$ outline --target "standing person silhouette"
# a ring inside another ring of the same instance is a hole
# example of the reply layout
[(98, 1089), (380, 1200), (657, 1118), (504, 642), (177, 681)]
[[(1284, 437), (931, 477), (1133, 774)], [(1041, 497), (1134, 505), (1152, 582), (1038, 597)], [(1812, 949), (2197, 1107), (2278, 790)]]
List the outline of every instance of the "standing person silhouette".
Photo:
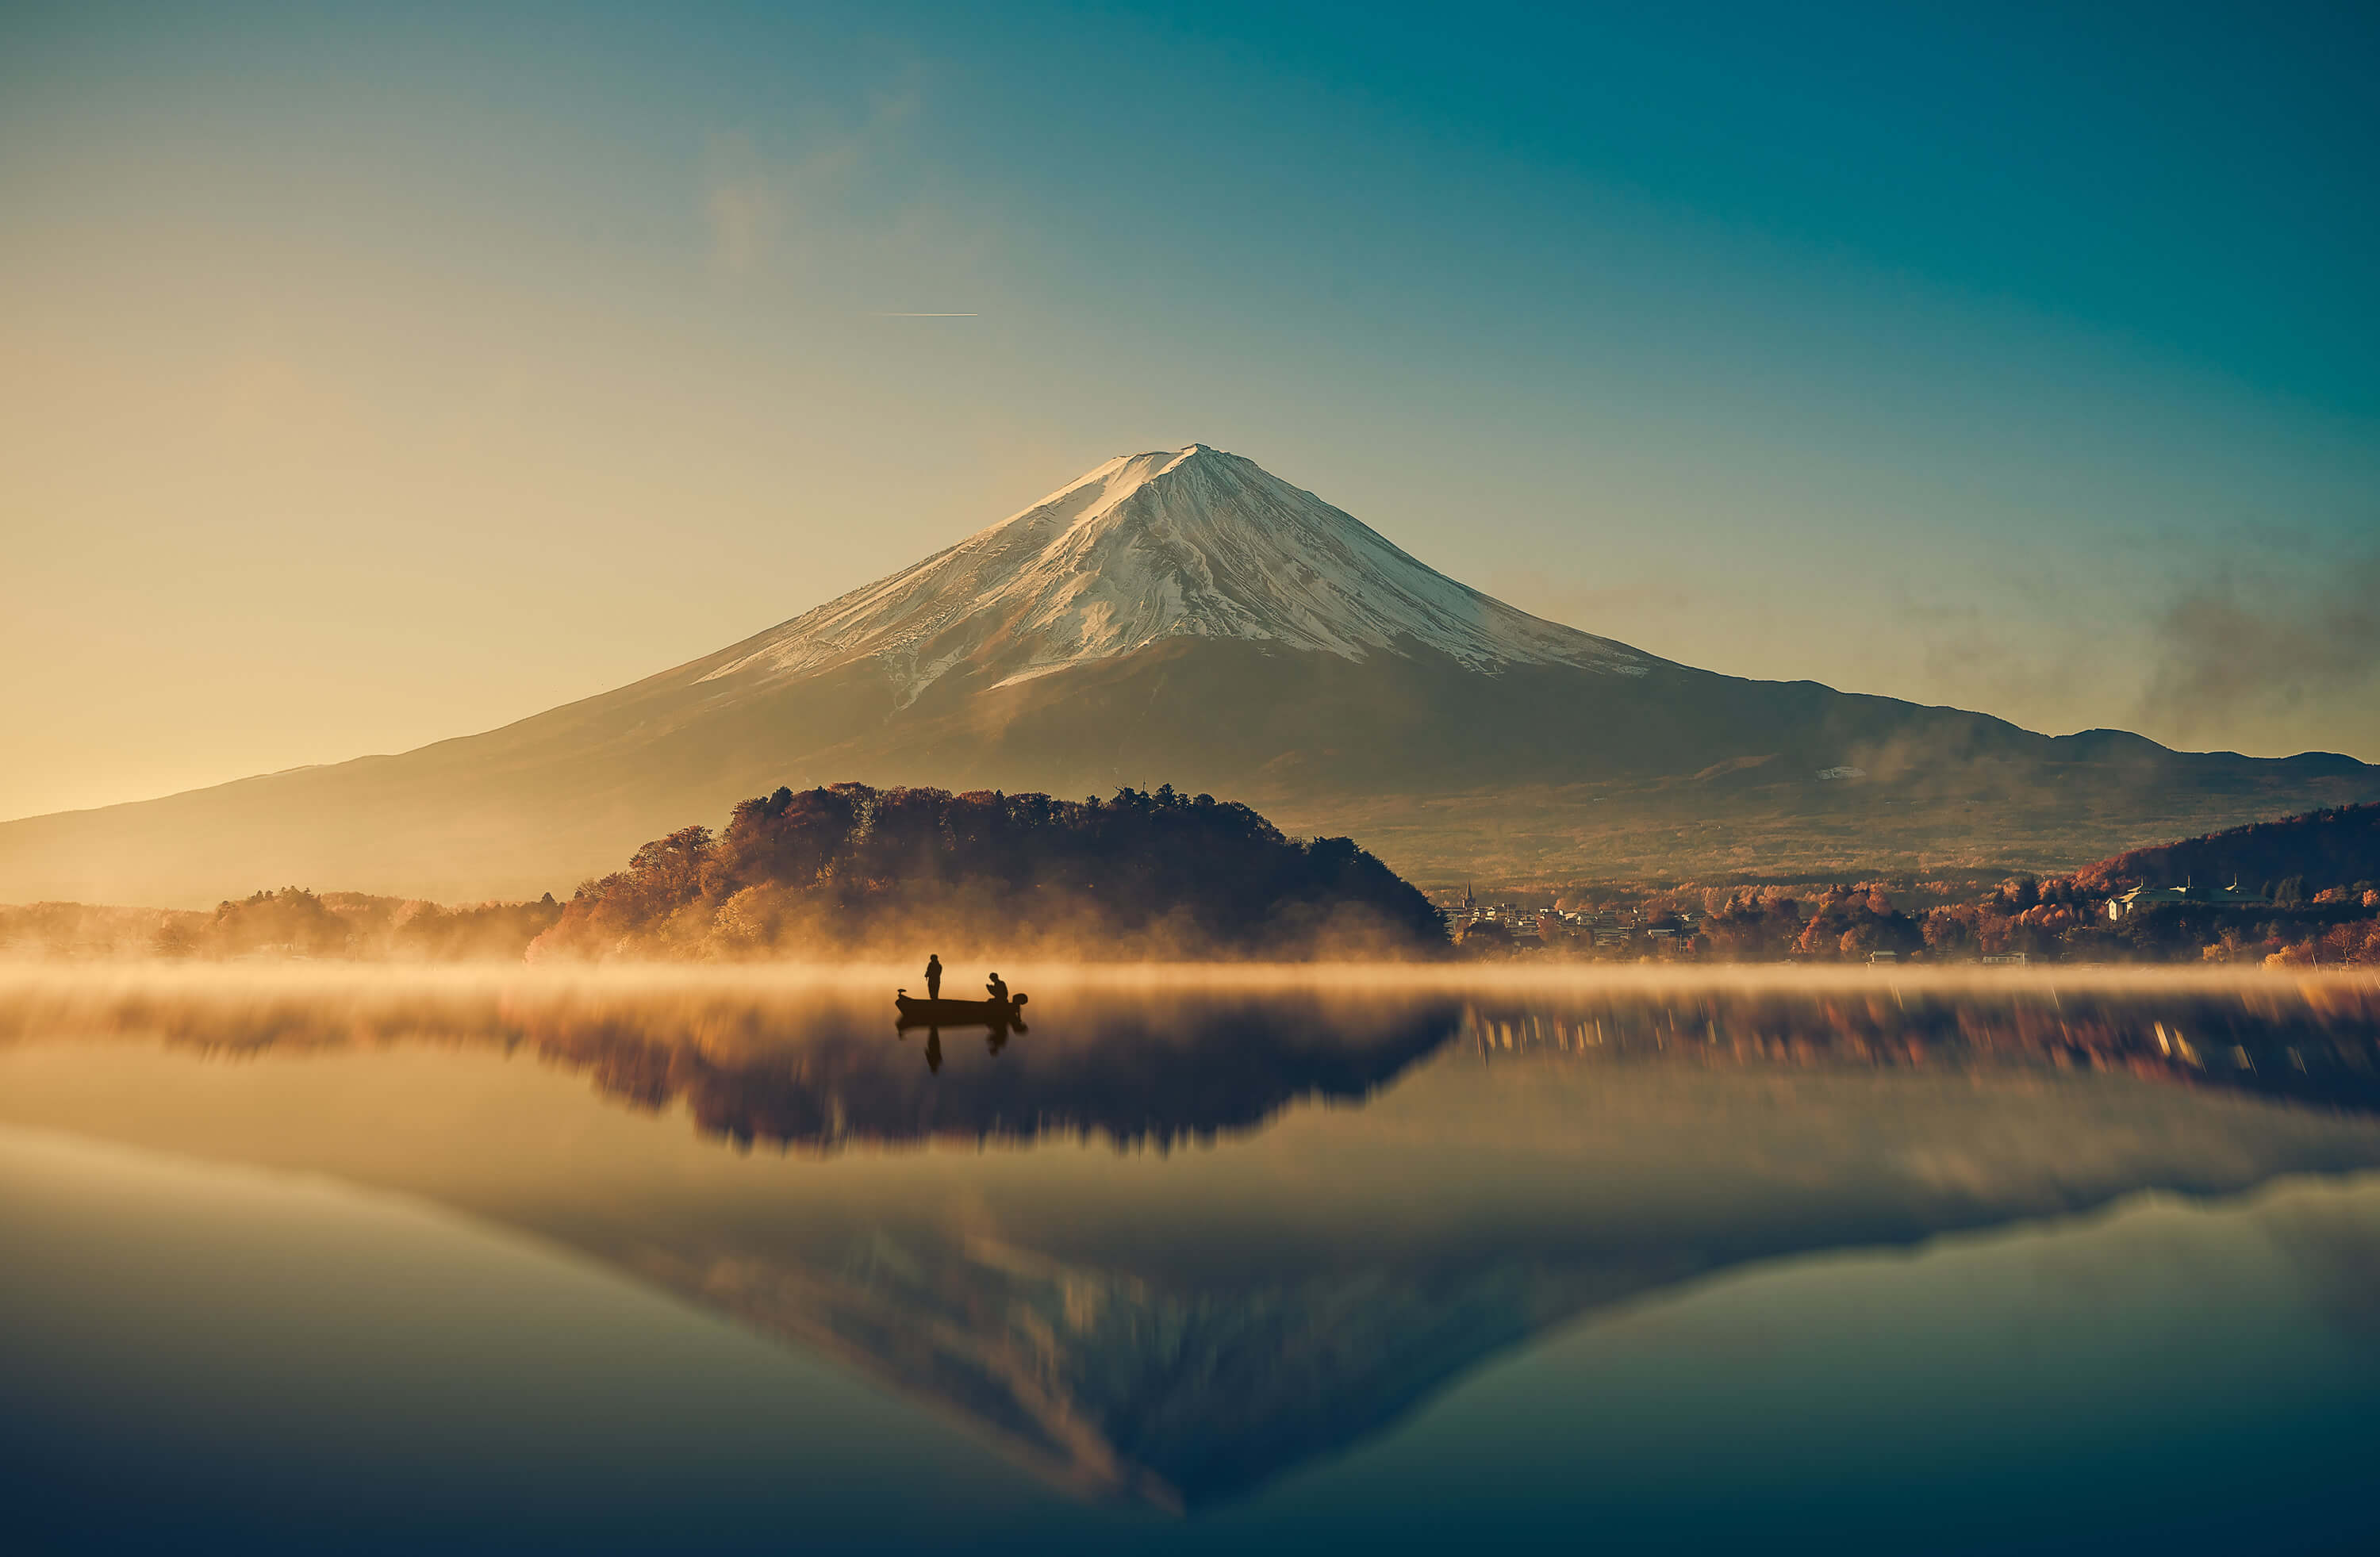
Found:
[(937, 954), (930, 953), (925, 971), (925, 978), (929, 999), (938, 999), (942, 972), (942, 967)]
[(986, 986), (990, 998), (995, 1004), (1005, 1005), (1009, 998), (1008, 987), (994, 971), (990, 976)]

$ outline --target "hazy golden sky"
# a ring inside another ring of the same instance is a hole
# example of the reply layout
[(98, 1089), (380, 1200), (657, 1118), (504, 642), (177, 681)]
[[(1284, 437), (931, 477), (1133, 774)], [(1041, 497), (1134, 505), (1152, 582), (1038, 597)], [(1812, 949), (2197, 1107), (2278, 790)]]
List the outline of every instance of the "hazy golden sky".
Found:
[(1481, 42), (1290, 12), (876, 7), (679, 22), (626, 10), (264, 11), (13, 6), (0, 14), (0, 817), (91, 805), (484, 730), (696, 657), (911, 562), (1119, 453), (1205, 441), (1246, 455), (1354, 513), (1427, 562), (1525, 608), (1702, 667), (1974, 706), (2053, 732), (2112, 724), (2187, 746), (2380, 754), (2380, 443), (2369, 29), (2272, 42), (2242, 10), (2141, 38), (2067, 23), (1897, 22), (1842, 37), (1750, 22), (1723, 35), (1583, 14), (1545, 37), (1481, 20)]

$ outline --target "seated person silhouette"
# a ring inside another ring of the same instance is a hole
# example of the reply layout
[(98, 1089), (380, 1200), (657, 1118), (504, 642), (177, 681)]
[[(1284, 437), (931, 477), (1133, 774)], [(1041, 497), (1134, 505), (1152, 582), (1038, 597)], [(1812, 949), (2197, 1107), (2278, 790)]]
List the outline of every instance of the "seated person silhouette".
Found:
[(996, 972), (990, 973), (986, 986), (990, 999), (997, 1005), (1005, 1006), (1010, 998), (1008, 987)]
[(942, 970), (938, 954), (930, 954), (925, 969), (925, 979), (929, 999), (938, 999)]

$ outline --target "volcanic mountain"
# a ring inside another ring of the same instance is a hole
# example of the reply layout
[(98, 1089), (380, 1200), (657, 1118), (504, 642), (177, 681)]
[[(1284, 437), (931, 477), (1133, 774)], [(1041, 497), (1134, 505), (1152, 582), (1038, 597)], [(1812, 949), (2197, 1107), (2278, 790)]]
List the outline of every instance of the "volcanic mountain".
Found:
[(275, 774), (149, 802), (0, 824), (0, 898), (191, 903), (287, 882), (455, 899), (555, 891), (615, 864), (640, 842), (772, 789), (845, 780), (1083, 793), (1163, 783), (1250, 801), (1293, 829), (1351, 833), (1411, 875), (1560, 879), (1615, 874), (2071, 865), (2147, 839), (2380, 795), (2380, 769), (2328, 754), (2272, 760), (2177, 753), (2121, 731), (2048, 738), (1979, 714), (1701, 671), (1518, 610), (1435, 572), (1343, 512), (1235, 455), (1196, 445), (1113, 459), (1026, 509), (904, 571), (699, 660), (501, 729), (396, 754)]

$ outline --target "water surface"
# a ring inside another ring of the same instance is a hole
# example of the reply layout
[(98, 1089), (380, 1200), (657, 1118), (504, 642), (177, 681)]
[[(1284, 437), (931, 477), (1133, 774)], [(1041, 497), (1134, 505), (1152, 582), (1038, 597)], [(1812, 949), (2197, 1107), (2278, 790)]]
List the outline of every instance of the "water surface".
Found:
[(573, 1549), (1290, 1546), (1328, 1532), (1391, 1546), (1463, 1539), (1901, 1551), (2089, 1546), (2147, 1534), (2187, 1550), (2321, 1549), (2374, 1533), (2358, 1468), (2380, 1444), (2380, 1116), (2373, 1111), (2380, 997), (2369, 981), (1423, 979), (1041, 975), (1026, 1031), (897, 1033), (875, 978), (201, 972), (16, 975), (0, 987), (0, 1244), (21, 1253), (0, 1294), (10, 1504), (60, 1550), (181, 1548)]

